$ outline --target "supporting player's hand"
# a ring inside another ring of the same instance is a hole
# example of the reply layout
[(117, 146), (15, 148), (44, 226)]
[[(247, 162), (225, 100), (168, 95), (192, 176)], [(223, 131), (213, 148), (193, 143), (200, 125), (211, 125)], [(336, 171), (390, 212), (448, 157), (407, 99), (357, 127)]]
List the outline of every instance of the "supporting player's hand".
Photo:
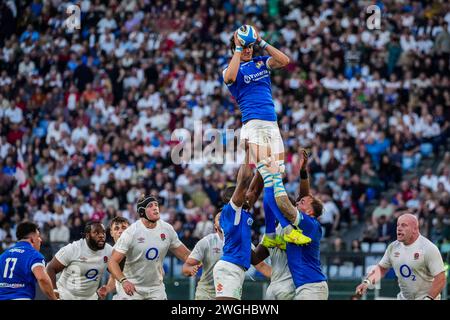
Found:
[(367, 292), (368, 286), (369, 285), (365, 283), (361, 283), (356, 289), (355, 294), (362, 296), (363, 295)]
[(300, 159), (300, 164), (301, 170), (306, 170), (308, 161), (308, 153), (306, 149), (302, 148), (300, 148), (298, 152)]
[(126, 294), (130, 296), (134, 295), (134, 292), (136, 292), (136, 288), (135, 288), (134, 284), (127, 280), (125, 280), (122, 284), (122, 286)]
[(263, 160), (266, 164), (267, 168), (270, 173), (274, 174), (279, 172), (279, 166), (278, 164), (273, 157), (269, 157), (264, 160)]
[(97, 291), (97, 293), (99, 297), (101, 300), (105, 299), (107, 294), (108, 294), (108, 291), (106, 285), (104, 285), (100, 287)]

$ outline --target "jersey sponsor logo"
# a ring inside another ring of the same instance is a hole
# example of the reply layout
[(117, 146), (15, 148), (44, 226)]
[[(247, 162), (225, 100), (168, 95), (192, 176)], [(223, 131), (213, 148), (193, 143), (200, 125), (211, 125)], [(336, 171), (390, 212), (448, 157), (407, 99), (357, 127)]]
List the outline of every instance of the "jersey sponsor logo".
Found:
[(82, 262), (86, 262), (88, 259), (85, 257), (80, 257), (79, 261), (80, 260)]
[(216, 288), (217, 293), (218, 292), (222, 292), (223, 290), (223, 285), (220, 283), (219, 283)]
[(140, 237), (137, 239), (138, 243), (144, 243), (145, 239), (144, 237)]
[(252, 218), (248, 218), (247, 221), (247, 223), (250, 227), (253, 223), (253, 219)]
[(26, 250), (15, 248), (11, 249), (8, 251), (11, 253), (17, 252), (18, 253), (24, 253), (25, 251)]
[(268, 76), (270, 71), (264, 70), (261, 71), (253, 74), (245, 75), (244, 76), (244, 82), (247, 84), (251, 82), (252, 81), (258, 81)]
[(25, 284), (19, 283), (0, 283), (0, 288), (12, 288), (16, 289), (17, 288), (21, 288), (25, 287)]
[(149, 248), (146, 253), (146, 259), (151, 261), (156, 259), (158, 256), (159, 252), (157, 248), (151, 247), (153, 248)]
[(402, 265), (401, 265), (399, 270), (402, 277), (407, 278), (411, 278), (412, 281), (416, 281), (416, 277), (412, 272), (411, 268), (408, 265), (404, 264)]
[(107, 263), (108, 262), (108, 258), (109, 257), (105, 256), (103, 258), (104, 263)]
[(97, 269), (91, 269), (86, 272), (85, 277), (90, 280), (96, 281), (97, 280), (96, 277), (98, 276), (99, 272)]
[(166, 235), (163, 233), (161, 233), (160, 236), (161, 240), (164, 241), (166, 240)]
[(217, 247), (213, 247), (215, 248), (212, 248), (212, 250), (215, 254), (219, 254), (221, 251), (221, 249)]
[(415, 253), (414, 254), (414, 260), (418, 260), (419, 258), (419, 253), (417, 252)]

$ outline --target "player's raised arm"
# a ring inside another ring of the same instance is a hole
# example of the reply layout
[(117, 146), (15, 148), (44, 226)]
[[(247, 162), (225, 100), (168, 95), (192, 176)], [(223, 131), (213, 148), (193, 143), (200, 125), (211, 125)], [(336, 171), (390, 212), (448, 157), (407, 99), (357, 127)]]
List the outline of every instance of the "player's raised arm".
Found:
[(308, 154), (306, 150), (302, 148), (302, 149), (299, 150), (300, 162), (300, 168), (301, 166), (300, 173), (299, 195), (296, 200), (296, 202), (300, 201), (300, 199), (306, 196), (310, 195), (310, 186), (309, 177), (307, 169), (308, 158)]
[(245, 201), (246, 196), (246, 192), (249, 186), (253, 176), (253, 172), (249, 164), (249, 149), (247, 141), (245, 143), (245, 158), (244, 163), (240, 166), (239, 171), (237, 177), (237, 185), (231, 199), (234, 205), (238, 207), (242, 207)]
[(233, 54), (232, 58), (228, 67), (224, 73), (223, 78), (224, 76), (224, 82), (228, 85), (233, 83), (236, 79), (239, 70), (240, 64), (240, 59), (243, 49), (239, 42), (239, 41), (237, 37), (237, 33), (235, 30), (233, 37), (234, 47)]
[(37, 281), (42, 292), (51, 300), (57, 300), (58, 298), (55, 294), (52, 284), (52, 281), (43, 266), (35, 266), (32, 271)]
[(261, 48), (265, 49), (271, 57), (272, 58), (268, 60), (268, 67), (271, 69), (276, 69), (284, 67), (289, 64), (290, 60), (288, 56), (281, 51), (275, 47), (271, 45), (261, 38), (260, 34), (261, 33), (257, 32), (257, 42)]

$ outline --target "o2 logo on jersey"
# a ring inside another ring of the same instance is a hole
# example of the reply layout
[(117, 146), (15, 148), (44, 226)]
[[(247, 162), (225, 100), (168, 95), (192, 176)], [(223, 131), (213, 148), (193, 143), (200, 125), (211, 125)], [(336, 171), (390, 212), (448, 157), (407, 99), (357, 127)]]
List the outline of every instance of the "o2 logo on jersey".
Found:
[(153, 248), (149, 248), (146, 253), (146, 259), (152, 261), (159, 257), (158, 256), (159, 252), (157, 248), (151, 247)]
[(253, 219), (252, 218), (248, 218), (247, 221), (247, 223), (250, 227), (253, 223)]
[(403, 277), (407, 279), (407, 278), (412, 277), (412, 281), (416, 281), (416, 277), (412, 272), (411, 268), (408, 265), (404, 264), (402, 265), (401, 265), (399, 269), (400, 273), (402, 276)]
[(97, 277), (99, 273), (100, 272), (96, 269), (91, 269), (87, 271), (85, 275), (86, 278), (93, 281), (97, 281)]

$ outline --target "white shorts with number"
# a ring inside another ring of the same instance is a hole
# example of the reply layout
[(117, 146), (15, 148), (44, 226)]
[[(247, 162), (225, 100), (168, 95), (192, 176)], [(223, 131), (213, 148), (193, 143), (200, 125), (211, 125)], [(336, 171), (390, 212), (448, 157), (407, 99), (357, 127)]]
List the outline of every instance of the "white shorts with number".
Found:
[(122, 286), (117, 288), (117, 294), (113, 298), (113, 300), (167, 300), (167, 297), (164, 284), (163, 285), (150, 288), (142, 288), (136, 287), (136, 292), (134, 292), (132, 296), (126, 294)]
[(295, 297), (294, 300), (328, 300), (329, 291), (328, 290), (328, 286), (326, 281), (322, 281), (322, 282), (313, 283), (309, 283), (301, 286), (296, 289)]
[(245, 277), (245, 272), (243, 268), (227, 261), (219, 260), (214, 267), (213, 272), (214, 278), (214, 282), (216, 294), (216, 298), (222, 297), (226, 297), (233, 298), (240, 300), (242, 295), (242, 289)]
[(295, 296), (296, 292), (296, 289), (294, 284), (292, 280), (288, 281), (271, 282), (266, 292), (266, 299), (269, 300), (293, 300)]
[(283, 142), (278, 125), (276, 121), (269, 121), (253, 119), (248, 121), (242, 126), (240, 134), (240, 141), (242, 145), (244, 141), (247, 138), (249, 143), (265, 146), (270, 146), (272, 154), (284, 153), (284, 146)]

